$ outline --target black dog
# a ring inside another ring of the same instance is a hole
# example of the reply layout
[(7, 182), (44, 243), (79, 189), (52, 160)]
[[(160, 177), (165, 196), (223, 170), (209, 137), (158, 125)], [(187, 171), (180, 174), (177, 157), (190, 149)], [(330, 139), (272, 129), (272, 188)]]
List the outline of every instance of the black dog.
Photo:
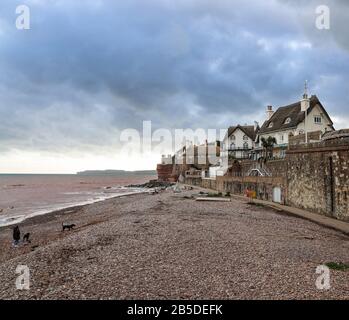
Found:
[(62, 223), (62, 231), (65, 231), (66, 228), (69, 232), (70, 231), (77, 225), (73, 224), (66, 224)]
[(29, 240), (30, 234), (31, 233), (26, 233), (23, 237), (23, 242), (31, 243), (30, 238)]

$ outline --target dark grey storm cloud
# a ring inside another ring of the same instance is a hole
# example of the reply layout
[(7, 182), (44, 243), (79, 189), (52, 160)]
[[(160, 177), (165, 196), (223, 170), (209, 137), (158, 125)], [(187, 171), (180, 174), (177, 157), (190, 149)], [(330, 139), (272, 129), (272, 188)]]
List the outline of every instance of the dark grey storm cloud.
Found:
[[(315, 7), (326, 1), (231, 1), (185, 0), (115, 1), (26, 0), (19, 1), (1, 0), (0, 9), (0, 151), (15, 148), (34, 150), (66, 150), (77, 148), (93, 150), (94, 147), (116, 145), (119, 132), (125, 128), (140, 128), (143, 120), (152, 120), (154, 127), (176, 128), (189, 127), (213, 128), (226, 126), (243, 121), (263, 120), (261, 114), (266, 104), (281, 105), (293, 102), (301, 96), (303, 81), (308, 78), (312, 93), (316, 93), (336, 118), (349, 119), (349, 99), (348, 93), (349, 73), (349, 42), (345, 24), (349, 9), (346, 1), (327, 1), (331, 9), (331, 30), (319, 30), (315, 28)], [(31, 9), (31, 30), (15, 29), (15, 6), (26, 3)]]

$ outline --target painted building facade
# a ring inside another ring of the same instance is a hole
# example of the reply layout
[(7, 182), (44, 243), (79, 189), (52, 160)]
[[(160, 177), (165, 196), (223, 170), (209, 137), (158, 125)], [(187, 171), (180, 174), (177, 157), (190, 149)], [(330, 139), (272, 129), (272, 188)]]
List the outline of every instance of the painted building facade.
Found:
[(276, 139), (275, 152), (275, 156), (278, 157), (283, 158), (289, 142), (289, 138), (295, 136), (305, 134), (305, 143), (310, 142), (314, 142), (314, 140), (308, 139), (311, 132), (321, 132), (321, 135), (334, 130), (333, 123), (330, 117), (318, 98), (314, 95), (309, 98), (305, 92), (301, 101), (285, 106), (279, 108), (274, 112), (271, 106), (267, 106), (267, 120), (264, 122), (257, 135), (256, 142), (256, 149), (260, 151), (261, 155), (262, 145), (262, 139), (267, 139), (268, 137), (272, 137)]

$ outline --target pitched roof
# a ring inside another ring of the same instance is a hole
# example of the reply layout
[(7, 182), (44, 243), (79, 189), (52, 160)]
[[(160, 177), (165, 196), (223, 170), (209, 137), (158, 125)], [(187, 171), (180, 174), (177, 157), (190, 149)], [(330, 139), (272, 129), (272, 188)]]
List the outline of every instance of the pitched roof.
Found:
[[(276, 110), (270, 119), (265, 121), (260, 129), (259, 134), (263, 134), (265, 133), (283, 130), (296, 127), (300, 123), (305, 119), (305, 112), (301, 110), (301, 102), (300, 101), (286, 106), (280, 107)], [(333, 123), (330, 117), (320, 102), (316, 95), (312, 95), (309, 100), (310, 100), (310, 107), (306, 110), (308, 115), (316, 105), (319, 105), (330, 122), (332, 126)], [(285, 123), (286, 118), (290, 118), (290, 123)], [(272, 128), (269, 128), (269, 124), (272, 122), (273, 124)]]
[(252, 125), (242, 126), (238, 125), (236, 126), (232, 126), (228, 128), (228, 137), (230, 137), (237, 128), (238, 130), (238, 128), (244, 132), (247, 136), (253, 140), (255, 140), (257, 132), (258, 132), (259, 126), (255, 132), (255, 127)]

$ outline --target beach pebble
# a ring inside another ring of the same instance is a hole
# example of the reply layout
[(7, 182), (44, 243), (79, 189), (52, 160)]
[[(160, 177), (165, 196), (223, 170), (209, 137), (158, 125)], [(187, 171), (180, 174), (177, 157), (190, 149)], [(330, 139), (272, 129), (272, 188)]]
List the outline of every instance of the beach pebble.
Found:
[[(0, 251), (0, 299), (227, 299), (348, 299), (349, 283), (349, 272), (331, 270), (331, 290), (317, 290), (315, 283), (317, 277), (316, 268), (319, 264), (334, 261), (349, 262), (348, 237), (338, 232), (292, 216), (285, 216), (271, 209), (252, 206), (241, 200), (234, 199), (230, 202), (199, 202), (191, 198), (201, 190), (183, 190), (180, 197), (169, 190), (152, 196), (140, 194), (122, 198), (116, 198), (82, 207), (74, 212), (37, 218), (36, 223), (28, 224), (28, 232), (34, 232), (39, 246), (32, 252), (29, 245)], [(18, 264), (29, 266), (32, 279), (31, 290), (21, 293), (14, 287), (15, 271)], [(79, 227), (76, 231), (63, 233), (56, 230), (62, 221), (74, 221)], [(9, 248), (10, 229), (5, 229), (0, 235), (0, 248)]]

